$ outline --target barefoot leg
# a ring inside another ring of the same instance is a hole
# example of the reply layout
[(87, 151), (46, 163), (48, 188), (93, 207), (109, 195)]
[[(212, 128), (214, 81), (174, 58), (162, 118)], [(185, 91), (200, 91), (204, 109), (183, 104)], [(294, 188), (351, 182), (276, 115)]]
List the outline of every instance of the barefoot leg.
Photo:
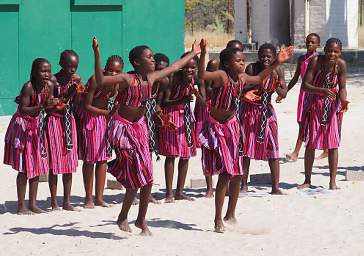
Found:
[(225, 221), (232, 224), (237, 222), (235, 215), (235, 211), (238, 198), (240, 190), (240, 186), (242, 178), (242, 176), (237, 176), (230, 180), (229, 190), (229, 196), (228, 207), (224, 220)]
[(180, 157), (178, 165), (178, 175), (176, 192), (175, 197), (176, 200), (183, 200), (194, 201), (194, 199), (187, 195), (183, 192), (184, 187), (187, 173), (188, 169), (189, 160), (187, 159), (181, 159)]
[(62, 178), (64, 190), (63, 209), (66, 210), (73, 211), (74, 209), (74, 208), (71, 204), (71, 196), (72, 178), (72, 173), (62, 174)]
[(27, 177), (25, 173), (21, 172), (19, 172), (16, 179), (17, 191), (18, 203), (17, 214), (24, 215), (28, 215), (33, 213), (26, 207), (25, 202), (25, 195), (26, 191)]
[(152, 234), (149, 229), (145, 220), (145, 217), (147, 212), (149, 201), (149, 199), (151, 192), (152, 185), (150, 184), (145, 186), (140, 189), (140, 198), (139, 209), (137, 218), (134, 225), (142, 230), (140, 234), (145, 236), (149, 236)]
[(52, 210), (59, 210), (59, 208), (57, 200), (57, 190), (58, 176), (54, 174), (52, 170), (50, 170), (48, 177), (48, 183), (50, 191), (51, 197), (51, 206)]
[(280, 169), (279, 159), (269, 159), (268, 161), (270, 169), (272, 182), (272, 189), (271, 194), (277, 195), (281, 195), (283, 194), (281, 190), (279, 188)]
[(174, 201), (172, 185), (173, 181), (174, 168), (174, 164), (175, 158), (173, 157), (166, 157), (165, 162), (165, 166), (164, 164), (165, 169), (165, 173), (166, 191), (166, 195), (165, 202), (168, 203), (172, 202)]
[(211, 198), (215, 195), (213, 193), (212, 182), (212, 176), (205, 176), (206, 183), (207, 189), (205, 197), (207, 198)]
[(84, 161), (82, 168), (83, 176), (83, 180), (85, 192), (84, 208), (94, 208), (93, 197), (92, 199), (93, 189), (93, 180), (94, 175), (93, 164), (85, 163)]
[(131, 232), (130, 225), (129, 227), (127, 216), (128, 218), (128, 213), (132, 204), (133, 204), (137, 191), (137, 189), (126, 189), (126, 193), (123, 201), (122, 208), (119, 214), (117, 221), (117, 225), (119, 226), (120, 230), (127, 232)]
[(103, 196), (106, 178), (107, 165), (106, 161), (101, 161), (103, 162), (98, 162), (96, 163), (95, 178), (96, 179), (95, 186), (95, 204), (99, 206), (106, 207), (110, 206), (104, 202)]
[(241, 191), (244, 192), (248, 192), (248, 185), (247, 183), (249, 175), (250, 163), (250, 158), (246, 157), (244, 157), (243, 160), (243, 173), (241, 185)]
[(307, 188), (311, 187), (311, 179), (312, 169), (314, 161), (315, 153), (315, 149), (311, 149), (306, 147), (305, 154), (304, 164), (305, 170), (305, 178), (304, 183), (298, 186), (297, 188), (300, 189)]
[(226, 186), (229, 180), (229, 179), (228, 175), (222, 174), (220, 174), (218, 180), (216, 188), (215, 197), (215, 232), (222, 233), (224, 232), (224, 227), (222, 219), (222, 210), (224, 202), (224, 200), (226, 192)]
[(336, 179), (338, 160), (338, 149), (329, 149), (328, 151), (328, 155), (330, 174), (330, 179), (329, 188), (332, 189), (338, 189), (337, 185), (336, 184)]
[(296, 143), (295, 148), (293, 152), (289, 154), (286, 154), (286, 159), (290, 161), (296, 161), (298, 157), (300, 150), (302, 146), (303, 142), (300, 138), (300, 136), (298, 136)]
[(35, 177), (29, 180), (29, 208), (32, 212), (37, 214), (40, 213), (45, 213), (45, 211), (39, 208), (36, 203), (37, 194), (39, 179), (39, 177)]

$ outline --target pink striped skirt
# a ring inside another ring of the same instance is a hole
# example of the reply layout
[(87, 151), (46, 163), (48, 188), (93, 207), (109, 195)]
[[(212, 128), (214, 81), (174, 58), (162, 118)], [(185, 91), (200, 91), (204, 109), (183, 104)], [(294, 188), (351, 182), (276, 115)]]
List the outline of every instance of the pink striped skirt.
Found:
[(241, 127), (243, 142), (243, 148), (244, 156), (252, 159), (261, 160), (275, 159), (279, 158), (278, 130), (277, 121), (276, 115), (273, 107), (270, 103), (268, 106), (267, 117), (267, 121), (264, 138), (263, 142), (258, 142), (257, 139), (260, 129), (261, 123), (262, 109), (262, 105), (249, 103), (250, 102), (245, 102), (241, 106), (240, 113)]
[[(204, 106), (200, 103), (197, 100), (195, 107), (195, 121), (196, 119), (195, 126), (195, 130), (196, 138), (198, 138), (201, 131), (204, 126), (207, 119), (208, 118), (211, 107), (211, 101), (207, 101), (206, 104), (206, 106)], [(199, 140), (197, 140), (196, 143), (196, 147), (199, 148), (201, 147)]]
[[(4, 164), (10, 165), (14, 169), (20, 172), (26, 173), (28, 179), (32, 179), (32, 178), (47, 174), (49, 170), (48, 153), (46, 158), (41, 158), (39, 126), (39, 117), (23, 116), (17, 111), (13, 116), (9, 124), (5, 137)], [(46, 134), (44, 131), (44, 140), (46, 148), (48, 144)]]
[(219, 122), (209, 115), (204, 127), (199, 135), (199, 140), (201, 145), (202, 155), (202, 168), (205, 176), (227, 174), (231, 177), (239, 175), (243, 175), (242, 161), (243, 157), (239, 155), (238, 149), (240, 130), (239, 124), (235, 116), (224, 123)]
[(108, 172), (112, 174), (125, 188), (136, 189), (153, 183), (153, 168), (151, 154), (149, 150), (149, 136), (145, 116), (136, 122), (131, 122), (117, 114), (112, 117), (109, 132), (110, 141), (116, 153), (116, 158), (109, 167)]
[(92, 164), (97, 162), (109, 160), (111, 156), (107, 156), (107, 149), (106, 151), (107, 143), (107, 118), (103, 115), (93, 115), (90, 113), (85, 111), (82, 116), (81, 123), (82, 130), (81, 135), (82, 144), (78, 146), (82, 149), (79, 150), (79, 159), (84, 161), (84, 162)]
[(194, 125), (194, 118), (192, 114), (191, 115), (192, 122), (191, 125), (192, 132), (193, 146), (189, 147), (187, 143), (185, 132), (184, 115), (184, 110), (182, 105), (177, 107), (171, 108), (166, 108), (162, 111), (169, 116), (171, 121), (177, 126), (177, 130), (173, 130), (162, 127), (160, 127), (159, 132), (159, 151), (160, 155), (178, 157), (188, 159), (196, 155), (196, 141)]
[(338, 95), (336, 100), (330, 103), (330, 109), (331, 113), (329, 121), (325, 124), (321, 124), (322, 117), (324, 105), (324, 97), (317, 95), (312, 95), (312, 99), (309, 112), (306, 118), (307, 122), (307, 134), (305, 140), (307, 148), (323, 150), (328, 149), (334, 149), (338, 148), (340, 143), (341, 137), (342, 113), (339, 113), (341, 106), (340, 101)]
[(54, 175), (60, 174), (64, 174), (76, 172), (78, 164), (77, 143), (77, 132), (75, 120), (73, 114), (71, 115), (71, 119), (72, 139), (73, 147), (70, 151), (66, 149), (65, 137), (64, 118), (62, 114), (54, 113), (47, 117), (47, 131), (49, 140), (50, 162), (50, 168)]

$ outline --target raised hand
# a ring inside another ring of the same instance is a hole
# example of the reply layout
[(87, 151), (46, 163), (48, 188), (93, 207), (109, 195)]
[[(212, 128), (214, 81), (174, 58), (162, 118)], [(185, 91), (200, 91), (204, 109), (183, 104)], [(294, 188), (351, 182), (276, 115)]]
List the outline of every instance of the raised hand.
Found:
[(93, 41), (92, 46), (94, 51), (97, 52), (99, 51), (99, 46), (98, 41), (95, 35), (93, 38)]
[(207, 40), (203, 39), (202, 38), (199, 45), (200, 45), (201, 52), (206, 53), (207, 51)]
[(294, 51), (294, 47), (292, 46), (288, 46), (290, 47), (284, 48), (284, 47), (280, 49), (280, 53), (279, 51), (277, 58), (278, 63), (282, 63), (284, 62), (293, 56)]
[(197, 43), (196, 39), (192, 45), (192, 50), (190, 50), (196, 54), (196, 55), (200, 53), (201, 52), (200, 43)]

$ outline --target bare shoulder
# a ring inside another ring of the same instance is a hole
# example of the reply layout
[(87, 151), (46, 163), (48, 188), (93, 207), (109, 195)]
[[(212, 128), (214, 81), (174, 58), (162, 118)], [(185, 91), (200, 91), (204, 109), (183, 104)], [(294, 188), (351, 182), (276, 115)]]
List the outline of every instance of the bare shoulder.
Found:
[(207, 71), (215, 71), (219, 69), (220, 62), (219, 59), (212, 59), (208, 62), (207, 67)]
[(341, 57), (338, 61), (338, 63), (339, 69), (344, 70), (346, 70), (346, 64), (345, 59), (344, 61)]
[(169, 77), (165, 77), (159, 80), (159, 89), (160, 91), (164, 91), (168, 88), (170, 81)]
[(31, 81), (29, 81), (24, 84), (23, 85), (21, 91), (22, 94), (25, 95), (31, 95), (33, 92), (33, 87)]

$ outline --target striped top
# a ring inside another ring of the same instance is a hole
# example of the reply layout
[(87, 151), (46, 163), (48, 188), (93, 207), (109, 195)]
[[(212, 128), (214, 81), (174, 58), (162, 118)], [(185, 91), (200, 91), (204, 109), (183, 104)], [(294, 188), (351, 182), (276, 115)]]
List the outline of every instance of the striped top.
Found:
[(228, 78), (226, 83), (223, 87), (213, 88), (211, 98), (211, 103), (212, 107), (229, 111), (235, 110), (236, 105), (235, 105), (234, 101), (237, 97), (239, 99), (242, 93), (243, 88), (244, 84), (241, 83), (240, 79), (236, 82), (235, 82), (227, 75)]
[(306, 72), (309, 64), (312, 58), (318, 55), (317, 54), (315, 51), (313, 54), (312, 52), (312, 54), (308, 56), (304, 56), (304, 58), (301, 64), (300, 69), (300, 73), (301, 79), (303, 79)]
[(170, 98), (174, 100), (178, 99), (184, 96), (189, 94), (191, 91), (194, 85), (194, 80), (193, 80), (187, 84), (183, 86), (182, 86), (179, 84), (175, 84), (172, 89)]
[(128, 106), (139, 107), (143, 105), (145, 105), (146, 100), (147, 100), (153, 97), (152, 92), (152, 86), (149, 82), (149, 80), (147, 85), (143, 85), (142, 82), (137, 75), (138, 74), (131, 74), (134, 76), (132, 84), (127, 88), (123, 90), (118, 94), (117, 99), (118, 104), (126, 105)]
[[(43, 104), (48, 96), (49, 95), (48, 88), (46, 87), (44, 87), (41, 92), (37, 93), (33, 88), (34, 92), (31, 96), (31, 100), (29, 108), (35, 106), (39, 104)], [(20, 104), (20, 95), (15, 98), (15, 103)]]

